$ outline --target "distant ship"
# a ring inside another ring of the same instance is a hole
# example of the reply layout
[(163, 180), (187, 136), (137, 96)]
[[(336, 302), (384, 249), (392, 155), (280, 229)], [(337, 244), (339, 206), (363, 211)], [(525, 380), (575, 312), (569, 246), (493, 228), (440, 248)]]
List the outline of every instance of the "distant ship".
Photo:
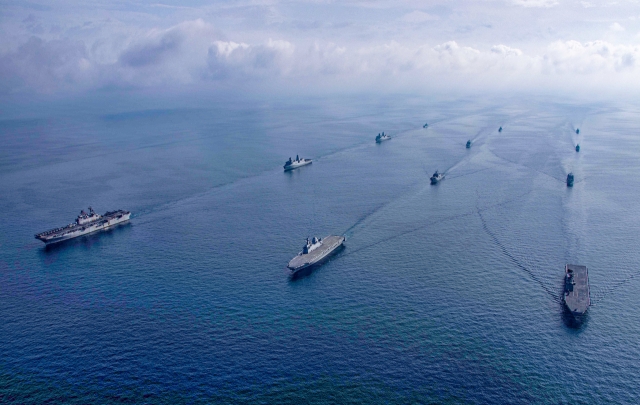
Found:
[(308, 268), (318, 263), (328, 256), (343, 244), (346, 238), (343, 236), (328, 236), (324, 238), (325, 239), (314, 237), (310, 241), (308, 237), (306, 243), (301, 252), (289, 262), (287, 267), (291, 270), (293, 274), (303, 269)]
[(565, 267), (565, 278), (563, 298), (564, 304), (571, 314), (578, 319), (585, 314), (590, 304), (590, 290), (588, 278), (588, 271), (586, 266), (579, 265), (567, 264)]
[(580, 146), (578, 143), (575, 148), (575, 151), (578, 152), (580, 151)]
[(567, 176), (567, 178), (566, 182), (568, 187), (573, 187), (574, 181), (574, 175), (571, 173), (570, 172)]
[(428, 127), (428, 123), (425, 123), (423, 126), (423, 128), (427, 128)]
[(445, 175), (441, 173), (440, 173), (436, 170), (432, 177), (430, 179), (432, 185), (436, 184), (443, 179), (444, 179)]
[(377, 135), (375, 139), (377, 144), (387, 140), (391, 139), (391, 137), (387, 135), (383, 132)]
[(576, 131), (576, 135), (577, 134), (581, 133), (580, 132), (579, 128), (577, 129), (576, 129), (575, 133)]
[(503, 129), (500, 125), (498, 132), (502, 132)]
[(299, 158), (298, 154), (295, 159), (297, 160), (292, 160), (290, 157), (288, 161), (287, 161), (283, 167), (284, 167), (284, 171), (288, 171), (293, 170), (299, 167), (312, 163), (312, 160), (310, 159)]
[(75, 238), (84, 235), (109, 228), (115, 225), (128, 221), (131, 214), (129, 211), (120, 210), (107, 212), (103, 215), (97, 215), (90, 206), (88, 215), (83, 209), (75, 222), (64, 227), (52, 229), (35, 235), (35, 238), (41, 240), (47, 245)]
[(471, 146), (471, 140), (468, 140), (466, 144), (466, 148), (470, 148)]

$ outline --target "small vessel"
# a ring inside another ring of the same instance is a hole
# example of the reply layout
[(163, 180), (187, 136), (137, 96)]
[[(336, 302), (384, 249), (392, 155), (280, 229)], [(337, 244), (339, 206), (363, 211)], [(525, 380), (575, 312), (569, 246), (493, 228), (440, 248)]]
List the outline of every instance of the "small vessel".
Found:
[(578, 319), (585, 314), (590, 304), (590, 290), (588, 278), (588, 271), (586, 266), (569, 264), (566, 264), (565, 269), (565, 279), (564, 286), (563, 301), (568, 311)]
[(575, 151), (578, 152), (580, 151), (580, 146), (578, 143), (575, 148)]
[(502, 132), (503, 129), (500, 125), (498, 132)]
[(391, 137), (387, 135), (383, 132), (377, 135), (375, 139), (377, 144), (387, 140), (391, 139)]
[(423, 128), (427, 128), (428, 127), (428, 123), (425, 123), (423, 126)]
[(566, 182), (568, 187), (573, 187), (574, 181), (574, 175), (571, 173), (570, 172), (567, 176), (567, 178)]
[(577, 128), (575, 132), (577, 133), (575, 134), (579, 134), (580, 132), (579, 128)]
[(293, 274), (303, 269), (308, 268), (318, 263), (328, 256), (343, 244), (346, 239), (344, 236), (339, 236), (331, 235), (324, 238), (313, 237), (310, 241), (307, 237), (306, 243), (301, 252), (289, 262), (287, 267), (291, 270)]
[(436, 184), (443, 179), (444, 179), (445, 175), (441, 173), (438, 172), (438, 170), (436, 170), (433, 175), (430, 179), (432, 185)]
[(466, 148), (468, 149), (470, 148), (472, 143), (471, 144), (471, 140), (468, 140), (466, 144)]
[(97, 215), (90, 206), (87, 214), (83, 209), (75, 222), (66, 226), (49, 230), (35, 235), (35, 238), (40, 240), (47, 245), (60, 242), (98, 231), (106, 229), (129, 220), (131, 214), (129, 211), (121, 210), (107, 212), (103, 215)]
[(293, 170), (299, 167), (312, 163), (312, 160), (310, 159), (299, 158), (297, 154), (295, 161), (290, 158), (287, 162), (286, 161), (284, 166), (284, 171), (288, 171)]

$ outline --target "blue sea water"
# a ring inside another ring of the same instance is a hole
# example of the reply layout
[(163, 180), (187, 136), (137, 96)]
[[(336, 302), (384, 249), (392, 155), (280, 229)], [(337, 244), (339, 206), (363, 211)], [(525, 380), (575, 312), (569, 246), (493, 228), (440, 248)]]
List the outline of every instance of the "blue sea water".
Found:
[[(624, 104), (592, 104), (541, 99), (496, 101), (423, 99), (396, 97), (378, 100), (351, 98), (213, 104), (197, 109), (132, 110), (112, 114), (72, 113), (0, 122), (0, 403), (29, 403), (386, 403), (635, 404), (640, 388), (640, 252), (637, 246), (640, 215), (640, 108)], [(130, 224), (48, 248), (32, 237), (35, 233), (71, 222), (80, 210), (91, 205), (99, 212), (124, 208), (133, 212)], [(593, 304), (585, 321), (578, 326), (562, 311), (561, 294), (565, 262), (588, 265)], [(301, 248), (305, 237), (346, 234), (346, 247), (321, 267), (296, 279), (289, 278), (285, 265)], [(313, 164), (285, 174), (281, 164), (295, 154), (314, 159)], [(428, 177), (437, 169), (447, 172), (445, 180), (431, 187)], [(374, 136), (383, 130), (394, 139), (375, 145)], [(575, 187), (565, 187), (567, 173), (575, 173)]]

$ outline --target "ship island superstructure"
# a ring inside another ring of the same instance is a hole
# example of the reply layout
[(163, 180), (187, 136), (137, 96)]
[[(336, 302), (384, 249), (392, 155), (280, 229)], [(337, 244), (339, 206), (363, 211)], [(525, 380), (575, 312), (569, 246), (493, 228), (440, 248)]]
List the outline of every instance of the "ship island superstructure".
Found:
[(586, 266), (570, 264), (566, 264), (565, 269), (565, 278), (563, 299), (564, 303), (571, 314), (577, 317), (579, 317), (586, 313), (587, 310), (590, 305), (590, 290), (588, 278), (588, 271)]
[(291, 160), (291, 156), (288, 161), (286, 161), (284, 167), (283, 165), (284, 171), (288, 171), (293, 170), (299, 167), (313, 163), (311, 159), (309, 159), (301, 158), (297, 155), (295, 160)]
[(308, 268), (320, 262), (341, 246), (342, 246), (346, 238), (343, 236), (339, 236), (331, 235), (324, 238), (313, 237), (311, 240), (307, 239), (302, 251), (288, 263), (287, 267), (291, 270), (293, 274), (303, 269)]
[(122, 210), (110, 211), (102, 215), (96, 214), (90, 206), (88, 214), (83, 209), (74, 222), (66, 226), (53, 229), (40, 233), (36, 234), (35, 238), (40, 240), (47, 245), (64, 241), (98, 231), (107, 229), (114, 226), (125, 222), (129, 220), (131, 215), (129, 211)]

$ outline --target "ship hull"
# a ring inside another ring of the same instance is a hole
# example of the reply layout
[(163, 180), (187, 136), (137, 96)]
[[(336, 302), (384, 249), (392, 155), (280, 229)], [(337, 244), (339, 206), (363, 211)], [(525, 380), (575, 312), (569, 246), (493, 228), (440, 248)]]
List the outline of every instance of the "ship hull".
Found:
[(128, 222), (131, 214), (128, 213), (119, 218), (117, 217), (99, 221), (97, 223), (87, 224), (74, 231), (59, 235), (36, 237), (46, 244), (44, 245), (51, 245), (73, 239), (100, 231), (110, 229), (118, 225)]
[(391, 139), (389, 136), (388, 138), (384, 138), (378, 139), (377, 138), (376, 143), (378, 143), (378, 144)]

